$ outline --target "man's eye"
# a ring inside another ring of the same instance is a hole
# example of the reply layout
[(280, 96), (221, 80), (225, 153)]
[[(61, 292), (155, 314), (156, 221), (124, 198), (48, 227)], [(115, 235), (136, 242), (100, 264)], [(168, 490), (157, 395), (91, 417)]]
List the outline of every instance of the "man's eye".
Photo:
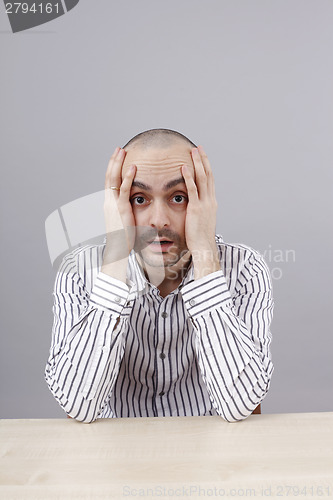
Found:
[(141, 196), (137, 196), (132, 198), (132, 203), (137, 205), (141, 205), (145, 202), (145, 198)]
[(174, 200), (176, 204), (179, 204), (187, 201), (187, 198), (183, 195), (178, 194), (173, 197), (173, 201)]

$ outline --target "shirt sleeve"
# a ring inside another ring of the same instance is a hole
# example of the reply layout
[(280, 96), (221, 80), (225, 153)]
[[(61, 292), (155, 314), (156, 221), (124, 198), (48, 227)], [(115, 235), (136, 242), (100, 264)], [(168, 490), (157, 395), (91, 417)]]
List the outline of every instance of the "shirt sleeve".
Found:
[(122, 315), (129, 295), (129, 286), (101, 272), (97, 276), (90, 293), (87, 292), (85, 285), (77, 270), (76, 257), (70, 254), (64, 260), (55, 280), (53, 312), (54, 318), (51, 347), (45, 371), (46, 381), (52, 393), (60, 405), (69, 416), (81, 421), (90, 422), (96, 419), (101, 412), (107, 401), (117, 376), (124, 351), (124, 332), (127, 324), (126, 315)]
[(216, 412), (227, 421), (233, 422), (246, 418), (264, 398), (269, 388), (273, 367), (269, 348), (271, 341), (270, 325), (273, 311), (273, 303), (271, 281), (267, 265), (259, 254), (252, 254), (239, 274), (233, 297), (231, 295), (225, 277), (220, 270), (185, 285), (182, 290), (183, 299), (195, 330), (197, 356), (203, 379)]

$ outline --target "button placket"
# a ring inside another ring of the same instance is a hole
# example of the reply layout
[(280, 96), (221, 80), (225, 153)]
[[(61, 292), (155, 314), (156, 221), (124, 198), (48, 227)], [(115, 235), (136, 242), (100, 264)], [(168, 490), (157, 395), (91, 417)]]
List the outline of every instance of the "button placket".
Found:
[(155, 401), (158, 408), (158, 412), (162, 410), (162, 400), (159, 398), (163, 398), (167, 392), (170, 381), (169, 380), (168, 365), (166, 364), (169, 347), (170, 338), (169, 324), (170, 326), (170, 315), (167, 309), (170, 302), (174, 298), (170, 297), (162, 301), (159, 308), (156, 325), (157, 325), (157, 341), (155, 346), (156, 350), (156, 388), (155, 386), (157, 400)]

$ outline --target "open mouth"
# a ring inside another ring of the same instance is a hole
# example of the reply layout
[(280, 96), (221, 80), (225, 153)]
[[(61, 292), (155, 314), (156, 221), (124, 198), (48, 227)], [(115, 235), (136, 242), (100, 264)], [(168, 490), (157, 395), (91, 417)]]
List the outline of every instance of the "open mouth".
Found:
[(150, 244), (148, 245), (152, 250), (159, 251), (166, 251), (173, 245), (173, 241), (169, 240), (154, 240), (148, 243)]

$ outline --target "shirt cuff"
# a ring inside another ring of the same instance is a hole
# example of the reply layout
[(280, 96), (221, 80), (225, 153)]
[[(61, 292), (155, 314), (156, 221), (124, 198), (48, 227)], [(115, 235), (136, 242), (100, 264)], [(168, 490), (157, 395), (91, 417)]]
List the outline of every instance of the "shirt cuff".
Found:
[(228, 309), (232, 306), (232, 299), (224, 276), (222, 270), (218, 270), (199, 279), (192, 281), (184, 286), (181, 291), (185, 305), (190, 316), (193, 317), (206, 313), (217, 307), (220, 307)]
[(111, 277), (103, 272), (100, 272), (96, 279), (90, 295), (90, 302), (108, 311), (119, 315), (122, 311), (127, 302), (129, 294), (129, 289), (128, 285), (121, 281)]

